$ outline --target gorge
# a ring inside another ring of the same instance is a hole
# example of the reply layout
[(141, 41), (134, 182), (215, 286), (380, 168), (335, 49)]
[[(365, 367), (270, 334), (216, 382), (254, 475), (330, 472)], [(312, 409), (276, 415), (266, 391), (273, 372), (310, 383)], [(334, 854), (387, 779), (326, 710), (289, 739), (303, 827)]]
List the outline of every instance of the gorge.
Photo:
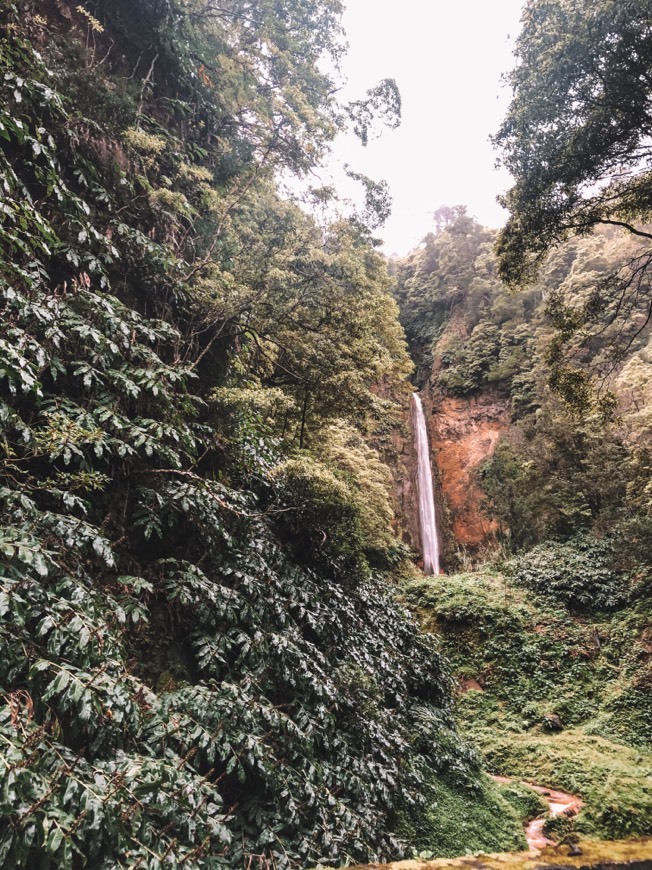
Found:
[[(437, 209), (427, 236), (403, 257), (386, 258), (377, 235), (390, 203), (385, 186), (350, 168), (362, 206), (317, 181), (334, 138), (348, 131), (366, 146), (379, 126), (396, 127), (403, 104), (389, 78), (350, 98), (336, 72), (345, 47), (340, 0), (9, 0), (0, 4), (0, 865), (10, 868), (282, 870), (457, 858), (478, 865), (478, 853), (510, 852), (512, 866), (531, 866), (525, 834), (529, 825), (567, 852), (631, 854), (652, 831), (652, 336), (649, 319), (647, 175), (602, 225), (556, 228), (549, 252), (528, 204), (550, 179), (537, 179), (509, 201), (527, 212), (505, 234), (481, 225), (462, 205)], [(616, 73), (647, 55), (650, 30), (637, 5), (598, 0), (584, 23), (588, 41), (603, 25), (609, 33), (590, 49), (616, 51)], [(581, 34), (583, 2), (527, 0), (530, 26), (545, 22), (543, 74), (556, 33), (564, 48), (568, 13)], [(530, 781), (574, 797), (575, 814), (552, 814)], [(514, 162), (515, 168), (553, 166), (555, 154)], [(544, 120), (539, 143), (569, 127)], [(288, 175), (312, 186), (296, 196), (283, 181)], [(534, 122), (524, 110), (512, 129), (516, 138)], [(617, 101), (648, 88), (637, 71), (637, 88), (623, 87)], [(575, 68), (576, 57), (552, 77), (558, 87)], [(611, 188), (605, 209), (631, 177), (625, 172)], [(515, 291), (506, 285), (520, 269), (528, 273)]]
[[(561, 286), (569, 302), (583, 293), (597, 266), (607, 273), (637, 250), (632, 240), (606, 229), (585, 240), (573, 240), (552, 254), (538, 282), (515, 297), (497, 280), (492, 244), (495, 234), (457, 210), (450, 221), (392, 268), (397, 276), (396, 297), (428, 405), (432, 408), (431, 437), (441, 482), (442, 544), (449, 576), (412, 579), (404, 594), (424, 627), (436, 636), (457, 677), (459, 727), (482, 752), (486, 769), (494, 775), (524, 780), (581, 797), (584, 805), (577, 818), (546, 819), (544, 809), (522, 794), (509, 796), (524, 813), (523, 821), (552, 841), (651, 834), (652, 810), (647, 788), (652, 772), (649, 681), (650, 651), (649, 556), (639, 547), (649, 540), (647, 507), (642, 509), (640, 533), (626, 532), (627, 544), (614, 535), (615, 528), (628, 528), (635, 505), (623, 476), (623, 457), (639, 455), (649, 479), (649, 418), (632, 391), (634, 370), (640, 378), (634, 391), (650, 384), (650, 331), (644, 331), (613, 382), (624, 417), (611, 423), (578, 414), (549, 389), (545, 350), (551, 334), (550, 301)], [(596, 358), (608, 351), (609, 333), (589, 345)]]

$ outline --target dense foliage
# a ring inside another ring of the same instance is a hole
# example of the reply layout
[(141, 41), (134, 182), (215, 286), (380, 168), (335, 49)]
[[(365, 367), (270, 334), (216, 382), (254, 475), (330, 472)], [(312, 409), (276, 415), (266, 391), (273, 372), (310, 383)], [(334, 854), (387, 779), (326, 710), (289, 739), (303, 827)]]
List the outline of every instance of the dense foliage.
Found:
[(649, 27), (650, 4), (642, 0), (624, 6), (613, 0), (594, 3), (560, 0), (532, 0), (526, 4), (516, 50), (518, 64), (508, 78), (515, 95), (495, 142), (503, 148), (503, 159), (516, 181), (505, 201), (513, 214), (500, 240), (501, 266), (509, 281), (518, 281), (533, 262), (540, 261), (552, 243), (573, 232), (585, 232), (600, 223), (624, 224), (649, 213), (649, 149), (646, 141), (650, 122), (649, 96), (652, 55)]
[[(468, 442), (485, 437), (489, 459), (481, 465), (471, 449), (460, 450), (484, 492), (488, 529), (493, 519), (498, 553), (483, 574), (424, 579), (410, 584), (405, 595), (452, 662), (461, 687), (459, 718), (494, 773), (531, 780), (580, 795), (586, 803), (577, 825), (579, 833), (611, 837), (651, 834), (650, 627), (652, 559), (651, 419), (652, 349), (650, 273), (650, 97), (652, 61), (650, 2), (528, 0), (516, 49), (517, 66), (508, 77), (514, 98), (496, 139), (515, 184), (503, 200), (511, 214), (506, 227), (497, 232), (480, 226), (460, 206), (435, 211), (435, 228), (410, 255), (392, 264), (401, 316), (421, 384), (429, 391), (440, 439), (451, 443), (459, 431)], [(567, 821), (548, 830), (575, 836)], [(453, 475), (448, 457), (442, 464), (443, 477)], [(495, 450), (491, 437), (503, 431)]]
[(630, 597), (629, 579), (619, 568), (612, 541), (606, 539), (598, 540), (578, 536), (564, 543), (543, 543), (533, 548), (516, 562), (516, 578), (518, 582), (540, 594), (549, 595), (554, 599), (578, 610), (609, 610), (623, 605)]
[[(480, 395), (492, 396), (512, 422), (480, 474), (490, 513), (500, 522), (499, 534), (513, 551), (552, 539), (564, 540), (590, 531), (598, 537), (614, 532), (617, 560), (636, 574), (642, 562), (648, 567), (652, 532), (650, 492), (650, 421), (647, 409), (648, 388), (652, 380), (650, 329), (641, 331), (618, 362), (610, 352), (622, 335), (619, 324), (603, 321), (599, 333), (577, 343), (570, 336), (591, 302), (595, 281), (627, 260), (639, 243), (613, 229), (571, 240), (549, 255), (535, 284), (513, 295), (499, 279), (492, 246), (497, 234), (476, 224), (461, 208), (440, 210), (438, 229), (405, 259), (394, 263), (401, 316), (414, 357), (420, 361), (420, 378), (430, 381), (432, 397), (453, 396), (471, 402)], [(598, 405), (590, 401), (589, 370), (600, 372), (608, 388)], [(585, 371), (570, 371), (559, 364), (561, 343), (570, 348)], [(564, 401), (559, 396), (560, 383), (564, 388)]]
[(627, 354), (631, 341), (649, 322), (652, 313), (649, 276), (650, 258), (650, 93), (652, 86), (652, 48), (649, 1), (641, 0), (625, 4), (612, 0), (530, 0), (525, 4), (521, 30), (516, 46), (517, 65), (507, 78), (514, 94), (507, 115), (495, 139), (515, 183), (503, 200), (511, 215), (497, 242), (500, 274), (514, 288), (534, 279), (549, 250), (575, 235), (587, 236), (598, 226), (621, 226), (642, 244), (639, 249), (606, 273), (593, 276), (591, 301), (574, 320), (566, 318), (567, 335), (585, 331), (598, 335), (607, 322), (617, 323), (623, 334), (610, 351), (617, 360)]
[(489, 771), (566, 790), (586, 801), (576, 827), (582, 835), (616, 838), (652, 833), (652, 801), (648, 784), (652, 767), (652, 707), (650, 701), (650, 602), (643, 600), (616, 613), (593, 613), (576, 619), (548, 588), (543, 596), (521, 587), (506, 576), (488, 572), (417, 580), (408, 586), (405, 597), (418, 611), (424, 624), (436, 633), (462, 687), (458, 708), (461, 725), (481, 749)]
[[(383, 459), (396, 434), (411, 369), (387, 266), (372, 235), (390, 206), (385, 186), (351, 170), (366, 192), (364, 211), (324, 226), (279, 194), (277, 177), (311, 174), (339, 130), (349, 127), (366, 143), (375, 123), (398, 124), (401, 98), (389, 79), (349, 104), (340, 103), (333, 71), (343, 50), (339, 0), (88, 0), (15, 0), (0, 7), (0, 427), (0, 863), (28, 867), (293, 867), (397, 857), (415, 850), (430, 856), (523, 846), (519, 820), (533, 810), (527, 795), (498, 793), (455, 728), (449, 675), (437, 647), (396, 600), (390, 577), (405, 575), (405, 548), (395, 539), (390, 475)], [(652, 351), (643, 316), (647, 250), (613, 228), (569, 241), (544, 262), (538, 282), (517, 297), (503, 290), (493, 247), (497, 237), (457, 207), (436, 212), (436, 232), (394, 269), (403, 325), (423, 382), (431, 375), (435, 393), (469, 400), (487, 390), (511, 408), (513, 426), (482, 473), (486, 496), (508, 550), (534, 547), (515, 564), (517, 580), (534, 594), (589, 615), (604, 607), (612, 630), (606, 657), (619, 662), (595, 732), (643, 749), (650, 743), (645, 664), (652, 523), (649, 392)], [(491, 717), (505, 687), (521, 708), (520, 731), (561, 716), (583, 725), (585, 707), (551, 706), (547, 688), (572, 647), (556, 615), (552, 640), (488, 595), (460, 603), (433, 581), (417, 590), (423, 600), (437, 589), (437, 624), (455, 623), (460, 637), (482, 634), (482, 657), (472, 642), (466, 652), (497, 690), (483, 714)], [(607, 381), (616, 396), (590, 407), (588, 375), (564, 367), (567, 348)], [(629, 801), (611, 820), (592, 818), (593, 831), (642, 832)], [(525, 684), (514, 685), (513, 653), (535, 688), (535, 706), (524, 707)], [(594, 684), (590, 665), (573, 661), (564, 692), (576, 676)], [(477, 733), (488, 759), (508, 752)], [(632, 290), (626, 308), (637, 315), (623, 328), (621, 298)], [(575, 402), (563, 405), (548, 384)], [(460, 651), (443, 643), (458, 667)]]
[(363, 137), (377, 108), (394, 123), (400, 105), (389, 82), (355, 105), (339, 106), (320, 59), (341, 52), (336, 0), (219, 4), (209, 0), (102, 0), (87, 4), (24, 1), (3, 5), (0, 15), (0, 183), (2, 187), (0, 251), (1, 588), (0, 595), (0, 860), (5, 866), (283, 867), (401, 855), (407, 847), (396, 839), (407, 824), (424, 841), (423, 817), (448, 824), (425, 799), (443, 781), (461, 807), (482, 806), (500, 824), (474, 756), (454, 732), (446, 671), (430, 643), (395, 602), (382, 571), (400, 562), (404, 554), (391, 535), (392, 511), (385, 470), (370, 439), (390, 429), (406, 372), (410, 369), (383, 261), (359, 216), (325, 229), (276, 194), (275, 171), (304, 172), (313, 166), (340, 125), (350, 121)]
[[(484, 490), (487, 515), (496, 521), (496, 550), (484, 573), (420, 579), (406, 587), (406, 600), (439, 641), (460, 685), (458, 712), (461, 727), (477, 743), (491, 772), (564, 789), (586, 801), (575, 831), (549, 830), (558, 836), (567, 833), (611, 838), (651, 834), (649, 780), (651, 767), (650, 640), (652, 524), (649, 389), (652, 382), (651, 331), (636, 320), (630, 333), (595, 300), (595, 289), (606, 276), (615, 274), (643, 249), (632, 236), (610, 227), (569, 240), (549, 253), (530, 287), (513, 294), (501, 282), (493, 246), (497, 234), (476, 224), (460, 207), (436, 212), (437, 227), (407, 258), (393, 263), (402, 322), (423, 383), (432, 397), (435, 426), (447, 427), (446, 407), (467, 408), (476, 438), (482, 438), (482, 412), (488, 408), (504, 431), (488, 460), (476, 467), (476, 484)], [(537, 812), (533, 801), (505, 793), (519, 813)], [(597, 372), (606, 390), (597, 402), (589, 378)]]

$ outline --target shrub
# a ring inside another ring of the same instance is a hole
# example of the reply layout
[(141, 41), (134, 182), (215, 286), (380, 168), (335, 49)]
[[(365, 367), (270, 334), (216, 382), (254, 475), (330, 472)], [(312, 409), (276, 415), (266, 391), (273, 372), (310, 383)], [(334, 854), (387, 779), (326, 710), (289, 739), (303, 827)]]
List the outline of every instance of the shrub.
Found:
[(629, 578), (618, 570), (613, 545), (608, 539), (600, 540), (586, 536), (577, 536), (566, 543), (548, 542), (538, 545), (515, 561), (515, 574), (517, 582), (537, 593), (551, 597), (574, 609), (590, 611), (615, 609), (626, 603), (629, 597)]
[(499, 786), (500, 793), (511, 805), (516, 811), (522, 822), (526, 823), (534, 819), (542, 817), (547, 815), (549, 811), (549, 806), (545, 799), (537, 792), (526, 784), (515, 781), (510, 783)]

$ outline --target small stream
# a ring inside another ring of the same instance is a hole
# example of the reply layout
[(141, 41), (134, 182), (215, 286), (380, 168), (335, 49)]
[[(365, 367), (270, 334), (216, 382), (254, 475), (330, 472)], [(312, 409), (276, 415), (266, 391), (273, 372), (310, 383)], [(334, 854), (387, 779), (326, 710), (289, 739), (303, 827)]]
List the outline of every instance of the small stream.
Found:
[[(525, 781), (519, 782), (543, 796), (548, 803), (551, 817), (566, 815), (570, 817), (576, 816), (583, 806), (583, 802), (580, 798), (555, 789), (551, 789)], [(529, 822), (526, 829), (526, 837), (530, 851), (535, 852), (555, 843), (544, 835), (543, 830), (547, 817), (540, 817)], [(492, 775), (491, 779), (498, 783), (509, 784), (516, 781), (510, 778)]]

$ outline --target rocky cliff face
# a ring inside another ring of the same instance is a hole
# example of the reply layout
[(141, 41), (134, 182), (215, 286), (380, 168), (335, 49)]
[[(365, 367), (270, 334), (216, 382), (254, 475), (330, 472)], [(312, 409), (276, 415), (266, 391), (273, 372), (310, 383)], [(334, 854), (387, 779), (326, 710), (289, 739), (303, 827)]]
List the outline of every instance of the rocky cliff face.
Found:
[[(501, 435), (510, 425), (510, 413), (507, 400), (492, 393), (484, 393), (471, 398), (444, 397), (437, 389), (422, 393), (428, 427), (432, 460), (438, 523), (444, 566), (460, 548), (475, 553), (492, 547), (499, 524), (483, 510), (483, 495), (476, 473), (484, 461), (491, 456)], [(391, 457), (388, 461), (394, 475), (396, 487), (396, 533), (401, 540), (419, 553), (420, 543), (416, 481), (416, 454), (409, 405), (406, 404), (401, 427), (393, 432), (391, 439)]]
[(489, 392), (470, 398), (448, 398), (433, 392), (431, 396), (429, 423), (431, 447), (438, 474), (441, 497), (440, 510), (443, 542), (445, 553), (460, 547), (476, 552), (491, 546), (498, 527), (496, 522), (482, 509), (482, 491), (476, 478), (476, 471), (493, 452), (500, 436), (509, 426), (510, 415), (507, 401)]

